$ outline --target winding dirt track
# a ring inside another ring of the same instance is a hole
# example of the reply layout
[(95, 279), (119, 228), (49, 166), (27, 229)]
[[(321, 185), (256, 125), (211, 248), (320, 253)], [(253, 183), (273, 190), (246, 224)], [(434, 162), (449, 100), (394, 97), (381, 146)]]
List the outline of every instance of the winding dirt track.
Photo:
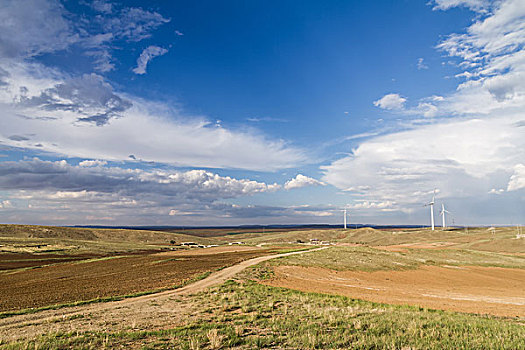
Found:
[(206, 278), (178, 289), (113, 302), (92, 304), (81, 306), (64, 308), (56, 310), (48, 310), (31, 314), (13, 316), (0, 320), (0, 339), (7, 341), (32, 338), (45, 333), (64, 331), (112, 330), (133, 329), (147, 329), (164, 328), (173, 325), (180, 324), (183, 317), (191, 314), (191, 309), (186, 303), (179, 303), (184, 296), (202, 291), (207, 288), (221, 284), (246, 268), (271, 259), (326, 249), (327, 247), (316, 248), (316, 249), (265, 256), (250, 259), (216, 272)]

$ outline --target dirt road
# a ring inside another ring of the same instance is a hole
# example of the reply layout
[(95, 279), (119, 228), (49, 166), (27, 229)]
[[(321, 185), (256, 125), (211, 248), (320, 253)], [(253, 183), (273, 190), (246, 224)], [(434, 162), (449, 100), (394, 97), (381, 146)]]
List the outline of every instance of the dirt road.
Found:
[[(95, 304), (44, 311), (32, 314), (13, 316), (0, 320), (0, 338), (4, 341), (13, 341), (21, 339), (30, 339), (45, 333), (60, 332), (99, 330), (117, 331), (127, 329), (149, 329), (166, 328), (180, 324), (191, 317), (192, 308), (186, 296), (220, 284), (231, 278), (246, 268), (271, 259), (292, 255), (308, 253), (310, 251), (300, 251), (259, 257), (247, 260), (214, 273), (202, 280), (193, 283), (179, 289), (113, 302)], [(327, 248), (322, 247), (310, 250), (315, 251)]]

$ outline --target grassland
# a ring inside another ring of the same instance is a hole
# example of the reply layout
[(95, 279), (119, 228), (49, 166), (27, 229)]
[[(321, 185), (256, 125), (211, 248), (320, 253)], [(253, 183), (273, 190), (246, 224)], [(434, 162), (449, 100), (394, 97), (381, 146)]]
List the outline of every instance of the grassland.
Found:
[(197, 237), (183, 234), (154, 231), (118, 229), (104, 229), (21, 225), (0, 225), (0, 253), (25, 253), (71, 255), (92, 254), (99, 255), (110, 255), (116, 253), (150, 250), (158, 250), (170, 248), (178, 243), (191, 241), (201, 244), (212, 244), (218, 242), (214, 239)]
[(475, 266), (515, 268), (525, 269), (525, 255), (517, 255), (501, 253), (460, 249), (408, 249), (401, 252), (382, 250), (369, 247), (355, 246), (357, 247), (339, 246), (329, 248), (325, 250), (313, 252), (307, 255), (296, 255), (273, 260), (271, 264), (276, 265), (301, 266), (314, 266), (337, 270), (369, 271), (414, 269), (424, 265), (437, 266)]
[(350, 229), (346, 230), (338, 229), (311, 230), (301, 231), (273, 232), (268, 234), (258, 233), (251, 233), (239, 234), (234, 237), (250, 244), (295, 242), (300, 241), (307, 242), (311, 239), (317, 239), (342, 244), (357, 244), (369, 246), (380, 246), (422, 244), (442, 244), (461, 249), (470, 249), (474, 250), (515, 253), (525, 253), (525, 239), (516, 239), (516, 228), (510, 227), (498, 227), (493, 231), (481, 226), (481, 228), (468, 228), (432, 231), (427, 228), (423, 229), (405, 229), (381, 230), (370, 228)]
[[(345, 296), (336, 289), (327, 289), (326, 294), (295, 290), (294, 279), (287, 289), (270, 285), (276, 278), (277, 269), (308, 269), (321, 274), (317, 285), (324, 287), (332, 277), (348, 284), (344, 278), (361, 278), (362, 274), (385, 273), (385, 280), (392, 279), (389, 274), (422, 271), (430, 275), (429, 283), (446, 275), (432, 275), (434, 269), (471, 272), (486, 269), (521, 271), (525, 270), (525, 239), (516, 239), (514, 228), (497, 228), (495, 234), (485, 228), (431, 232), (427, 229), (393, 230), (360, 229), (356, 230), (318, 230), (271, 232), (230, 232), (226, 230), (195, 233), (113, 230), (0, 225), (0, 294), (10, 296), (21, 295), (15, 303), (3, 308), (13, 314), (26, 312), (25, 307), (55, 308), (51, 304), (110, 301), (179, 286), (212, 271), (261, 254), (294, 251), (313, 248), (301, 242), (317, 239), (337, 244), (324, 250), (276, 259), (246, 270), (225, 284), (185, 297), (153, 297), (140, 304), (142, 309), (116, 307), (117, 315), (104, 315), (105, 306), (98, 314), (82, 313), (82, 308), (66, 308), (62, 318), (59, 310), (31, 333), (31, 322), (20, 326), (19, 331), (28, 335), (0, 340), (0, 349), (98, 349), (102, 348), (149, 349), (250, 349), (254, 348), (301, 349), (327, 348), (334, 349), (525, 349), (525, 317), (501, 317), (436, 310), (424, 307), (378, 303)], [(246, 247), (243, 253), (223, 249), (231, 246), (200, 250), (169, 251), (182, 241), (214, 244), (241, 241), (264, 248)], [(37, 303), (38, 294), (48, 295), (48, 299)], [(325, 291), (311, 283), (308, 290)]]
[(253, 281), (230, 281), (219, 287), (208, 290), (193, 297), (190, 302), (194, 309), (192, 317), (183, 317), (177, 327), (159, 330), (132, 330), (113, 332), (102, 331), (90, 332), (71, 332), (48, 334), (29, 341), (4, 344), (3, 349), (46, 349), (50, 348), (87, 349), (115, 348), (168, 349), (250, 349), (254, 348), (311, 349), (327, 348), (332, 349), (525, 349), (525, 327), (517, 321), (423, 309), (415, 307), (386, 305), (356, 300), (344, 297), (300, 292), (261, 285)]

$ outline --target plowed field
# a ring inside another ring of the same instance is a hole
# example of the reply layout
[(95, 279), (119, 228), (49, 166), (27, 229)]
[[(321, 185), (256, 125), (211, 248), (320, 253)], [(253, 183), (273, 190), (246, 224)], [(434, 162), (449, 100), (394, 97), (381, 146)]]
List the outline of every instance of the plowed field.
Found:
[(104, 297), (130, 294), (178, 285), (205, 272), (234, 264), (244, 260), (263, 255), (268, 254), (269, 250), (255, 249), (246, 249), (249, 247), (232, 247), (226, 250), (219, 248), (180, 253), (176, 252), (148, 253), (141, 255), (127, 255), (88, 260), (70, 262), (28, 270), (6, 271), (0, 274), (0, 311), (4, 311), (45, 306), (50, 305)]

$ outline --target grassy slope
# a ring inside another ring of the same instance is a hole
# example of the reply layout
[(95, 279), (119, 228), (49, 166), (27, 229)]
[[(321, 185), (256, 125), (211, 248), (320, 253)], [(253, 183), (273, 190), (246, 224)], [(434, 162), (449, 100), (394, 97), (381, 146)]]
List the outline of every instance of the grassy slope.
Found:
[(439, 230), (433, 231), (426, 229), (380, 230), (369, 228), (352, 229), (314, 230), (264, 233), (246, 233), (228, 237), (232, 240), (240, 240), (251, 244), (295, 242), (299, 240), (306, 242), (314, 238), (331, 242), (360, 244), (372, 246), (407, 244), (418, 243), (431, 243), (448, 242), (459, 248), (500, 252), (525, 253), (525, 239), (516, 239), (516, 229), (512, 227), (498, 227), (495, 236), (485, 228), (475, 228), (456, 230)]
[(421, 265), (450, 265), (457, 266), (466, 265), (489, 266), (516, 268), (525, 268), (525, 256), (503, 254), (501, 253), (453, 249), (410, 249), (405, 252), (393, 252), (367, 247), (331, 247), (324, 250), (313, 252), (306, 255), (295, 255), (273, 260), (271, 264), (286, 265), (315, 266), (338, 270), (360, 270), (364, 271), (393, 270), (416, 268)]
[(132, 330), (117, 333), (99, 332), (49, 334), (32, 341), (3, 345), (4, 349), (51, 348), (92, 349), (107, 348), (178, 349), (215, 349), (224, 348), (241, 349), (264, 348), (311, 349), (320, 348), (343, 349), (525, 349), (525, 327), (516, 320), (485, 317), (448, 312), (428, 310), (415, 307), (386, 305), (350, 299), (345, 297), (299, 292), (266, 286), (250, 281), (240, 283), (231, 281), (219, 287), (200, 293), (190, 301), (194, 310), (192, 318), (181, 321), (181, 326), (165, 330), (140, 331)]
[[(215, 243), (213, 239), (196, 237), (182, 234), (152, 231), (117, 229), (101, 229), (35, 226), (29, 225), (0, 225), (0, 244), (4, 245), (0, 250), (6, 250), (9, 246), (11, 251), (16, 251), (18, 246), (19, 251), (38, 252), (53, 251), (65, 253), (77, 253), (81, 252), (100, 253), (149, 249), (157, 249), (170, 243), (170, 241), (180, 242), (191, 241), (199, 243)], [(44, 243), (50, 246), (41, 248), (30, 247)]]

